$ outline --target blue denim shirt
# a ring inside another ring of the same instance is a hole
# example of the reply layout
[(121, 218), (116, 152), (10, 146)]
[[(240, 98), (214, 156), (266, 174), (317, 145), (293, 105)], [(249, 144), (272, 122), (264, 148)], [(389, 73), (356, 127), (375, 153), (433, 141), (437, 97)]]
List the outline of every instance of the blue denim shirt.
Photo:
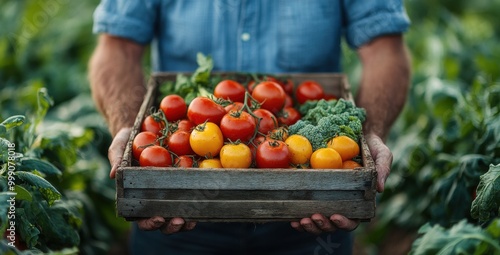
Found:
[(152, 58), (154, 71), (193, 71), (196, 67), (196, 53), (200, 52), (213, 57), (216, 70), (280, 73), (278, 72), (329, 72), (340, 71), (341, 38), (345, 38), (347, 43), (353, 48), (359, 47), (380, 35), (405, 32), (409, 25), (409, 20), (406, 14), (401, 0), (184, 0), (180, 1), (168, 0), (102, 0), (94, 14), (94, 33), (105, 33), (130, 39), (142, 44), (151, 43)]

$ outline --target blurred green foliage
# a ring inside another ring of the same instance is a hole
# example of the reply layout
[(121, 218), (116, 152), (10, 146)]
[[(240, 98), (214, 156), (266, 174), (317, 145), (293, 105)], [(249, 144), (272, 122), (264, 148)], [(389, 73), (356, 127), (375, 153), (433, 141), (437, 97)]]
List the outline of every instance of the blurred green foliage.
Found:
[[(498, 164), (500, 156), (499, 92), (500, 70), (498, 63), (500, 55), (500, 0), (479, 1), (453, 0), (406, 0), (405, 4), (412, 24), (405, 38), (412, 55), (413, 74), (412, 85), (405, 108), (390, 134), (388, 144), (394, 152), (394, 167), (387, 183), (387, 190), (379, 198), (376, 228), (361, 235), (367, 246), (378, 246), (393, 226), (415, 230), (428, 223), (420, 232), (434, 234), (437, 240), (461, 240), (460, 236), (451, 236), (454, 232), (445, 229), (466, 229), (470, 231), (482, 231), (486, 225), (491, 233), (498, 224), (498, 220), (476, 227), (479, 223), (470, 214), (475, 188), (491, 164)], [(39, 155), (42, 159), (51, 159), (51, 163), (63, 172), (62, 178), (49, 179), (67, 200), (80, 201), (83, 209), (83, 222), (80, 229), (80, 252), (84, 254), (102, 254), (111, 249), (111, 244), (116, 241), (117, 233), (124, 233), (129, 225), (114, 215), (114, 182), (108, 178), (109, 166), (106, 160), (107, 146), (111, 140), (103, 119), (96, 111), (89, 92), (86, 70), (88, 60), (97, 38), (91, 33), (92, 14), (99, 1), (39, 0), (9, 0), (0, 2), (0, 113), (0, 121), (17, 114), (30, 116), (37, 107), (37, 91), (44, 86), (55, 102), (40, 128), (46, 135), (45, 145), (52, 148)], [(361, 68), (355, 52), (344, 46), (343, 64), (355, 91)], [(415, 253), (439, 250), (440, 241), (425, 247), (425, 240), (433, 240), (428, 236), (414, 244)], [(59, 142), (72, 137), (78, 145)], [(78, 150), (66, 150), (67, 146), (76, 146)], [(64, 140), (57, 135), (67, 135)], [(59, 134), (53, 130), (66, 131)], [(430, 226), (439, 223), (442, 227)]]

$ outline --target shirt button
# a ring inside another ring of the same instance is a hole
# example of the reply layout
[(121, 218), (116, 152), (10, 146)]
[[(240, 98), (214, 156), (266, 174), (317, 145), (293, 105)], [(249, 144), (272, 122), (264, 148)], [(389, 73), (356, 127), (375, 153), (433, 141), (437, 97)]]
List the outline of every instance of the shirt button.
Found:
[(241, 36), (241, 40), (244, 41), (249, 41), (250, 39), (250, 34), (248, 33), (242, 33)]

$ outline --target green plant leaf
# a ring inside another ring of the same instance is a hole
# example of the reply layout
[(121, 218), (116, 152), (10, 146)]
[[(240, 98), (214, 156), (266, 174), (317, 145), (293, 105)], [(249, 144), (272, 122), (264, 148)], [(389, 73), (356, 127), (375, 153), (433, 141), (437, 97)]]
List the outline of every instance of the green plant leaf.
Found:
[(39, 238), (40, 232), (40, 231), (35, 225), (30, 222), (26, 216), (25, 208), (18, 208), (16, 211), (16, 222), (18, 222), (18, 226), (20, 235), (22, 239), (26, 244), (28, 248), (34, 248), (37, 243)]
[[(12, 128), (19, 126), (23, 124), (25, 120), (25, 116), (21, 115), (15, 115), (6, 119), (1, 123), (0, 124), (1, 125), (5, 127), (7, 131)], [(1, 131), (0, 133), (1, 135)]]
[(51, 163), (41, 159), (33, 158), (22, 158), (20, 162), (19, 170), (24, 171), (32, 171), (36, 170), (46, 175), (51, 176), (58, 176), (62, 175), (61, 171)]
[(16, 185), (14, 191), (16, 194), (16, 200), (24, 200), (30, 202), (32, 202), (32, 197), (31, 193), (22, 186), (20, 185)]
[(465, 220), (463, 220), (454, 225), (450, 229), (446, 229), (438, 225), (430, 226), (426, 225), (419, 230), (419, 234), (422, 234), (413, 244), (410, 254), (415, 255), (431, 255), (438, 254), (443, 255), (466, 254), (472, 254), (476, 251), (477, 247), (481, 247), (486, 253), (483, 254), (500, 254), (500, 246), (497, 240), (486, 231), (480, 227), (470, 224)]
[(61, 199), (61, 195), (53, 185), (43, 178), (30, 172), (18, 171), (17, 173), (16, 171), (16, 176), (21, 180), (30, 185), (33, 186), (39, 190), (43, 197), (47, 202), (50, 206), (51, 205), (55, 202), (54, 201)]
[(481, 175), (479, 184), (477, 188), (477, 193), (476, 197), (472, 203), (471, 216), (475, 219), (479, 219), (480, 222), (485, 222), (492, 218), (492, 217), (500, 215), (500, 164), (498, 165), (490, 165), (489, 171), (482, 175)]
[(6, 162), (8, 158), (8, 150), (10, 147), (12, 143), (8, 140), (4, 138), (0, 137), (0, 161)]

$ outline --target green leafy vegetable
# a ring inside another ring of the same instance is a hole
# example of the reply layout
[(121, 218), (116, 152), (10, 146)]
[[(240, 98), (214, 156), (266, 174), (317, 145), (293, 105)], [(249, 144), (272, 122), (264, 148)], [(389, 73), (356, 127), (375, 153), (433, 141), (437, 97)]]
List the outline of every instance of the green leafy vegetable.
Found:
[(477, 193), (476, 197), (472, 203), (471, 216), (475, 219), (479, 219), (480, 222), (485, 222), (496, 216), (497, 218), (500, 214), (500, 164), (498, 165), (490, 165), (489, 171), (484, 174), (480, 177), (480, 181), (477, 189)]

